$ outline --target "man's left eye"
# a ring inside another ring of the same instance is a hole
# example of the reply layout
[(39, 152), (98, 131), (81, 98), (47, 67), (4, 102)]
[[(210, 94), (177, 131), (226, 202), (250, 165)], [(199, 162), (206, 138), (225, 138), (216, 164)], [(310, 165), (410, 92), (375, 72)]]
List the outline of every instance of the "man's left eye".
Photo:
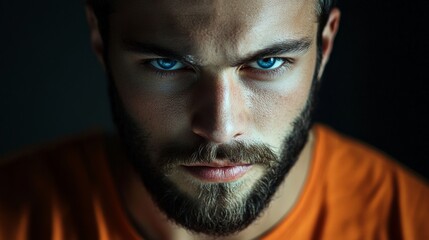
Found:
[(265, 70), (272, 70), (281, 67), (285, 62), (285, 60), (281, 58), (273, 57), (268, 57), (270, 58), (265, 58), (259, 59), (247, 65), (249, 66), (256, 69)]
[(158, 59), (154, 59), (150, 61), (149, 62), (150, 65), (159, 70), (170, 71), (182, 69), (186, 67), (185, 64), (182, 63), (176, 60), (167, 58), (160, 58)]

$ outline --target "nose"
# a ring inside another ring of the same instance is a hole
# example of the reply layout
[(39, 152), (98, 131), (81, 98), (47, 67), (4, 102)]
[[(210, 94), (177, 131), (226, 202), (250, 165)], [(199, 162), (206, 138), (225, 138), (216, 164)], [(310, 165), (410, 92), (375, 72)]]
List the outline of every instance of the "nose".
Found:
[(246, 130), (248, 117), (246, 103), (246, 92), (242, 85), (234, 75), (234, 73), (222, 73), (218, 74), (212, 73), (201, 73), (200, 80), (194, 90), (193, 101), (192, 129), (193, 133), (203, 138), (207, 141), (220, 144), (227, 143), (237, 140), (240, 136), (244, 135)]

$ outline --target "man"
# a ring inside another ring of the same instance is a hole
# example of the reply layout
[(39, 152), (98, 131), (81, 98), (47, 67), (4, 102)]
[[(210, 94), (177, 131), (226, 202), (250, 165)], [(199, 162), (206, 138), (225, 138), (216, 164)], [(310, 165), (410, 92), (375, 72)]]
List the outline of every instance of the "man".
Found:
[(293, 239), (429, 239), (426, 221), (429, 211), (429, 189), (426, 184), (381, 154), (364, 145), (339, 135), (326, 127), (310, 123), (320, 80), (332, 49), (341, 14), (330, 0), (278, 0), (194, 1), (174, 0), (166, 1), (96, 0), (88, 2), (87, 11), (93, 48), (109, 77), (112, 110), (121, 141), (95, 133), (69, 140), (44, 149), (17, 156), (0, 169), (0, 239)]

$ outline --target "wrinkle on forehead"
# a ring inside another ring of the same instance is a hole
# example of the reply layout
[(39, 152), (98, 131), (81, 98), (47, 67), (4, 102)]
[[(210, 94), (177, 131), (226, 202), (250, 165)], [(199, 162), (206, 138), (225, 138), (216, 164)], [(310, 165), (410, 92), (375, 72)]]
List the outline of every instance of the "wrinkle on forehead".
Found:
[(315, 0), (126, 0), (119, 3), (117, 12), (125, 22), (121, 24), (124, 34), (137, 35), (129, 37), (140, 39), (149, 39), (152, 43), (177, 48), (185, 52), (195, 54), (199, 61), (207, 64), (217, 62), (226, 62), (234, 58), (238, 55), (243, 55), (253, 50), (257, 50), (266, 40), (268, 45), (274, 41), (280, 41), (286, 37), (297, 38), (309, 35), (310, 28), (309, 24), (317, 21), (314, 12)]

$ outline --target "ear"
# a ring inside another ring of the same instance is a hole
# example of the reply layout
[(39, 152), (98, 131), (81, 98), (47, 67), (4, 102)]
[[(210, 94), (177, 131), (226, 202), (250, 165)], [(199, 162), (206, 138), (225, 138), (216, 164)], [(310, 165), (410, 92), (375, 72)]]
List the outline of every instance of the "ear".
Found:
[(335, 8), (331, 10), (328, 20), (323, 30), (322, 35), (322, 58), (321, 65), (319, 70), (318, 79), (320, 79), (323, 74), (326, 65), (328, 61), (333, 48), (335, 37), (337, 33), (339, 26), (341, 13), (339, 9)]
[(90, 39), (92, 48), (95, 53), (97, 58), (102, 65), (105, 70), (104, 54), (103, 49), (104, 51), (103, 40), (101, 34), (99, 30), (98, 20), (91, 6), (86, 5), (85, 9), (87, 21), (89, 26), (90, 34)]

